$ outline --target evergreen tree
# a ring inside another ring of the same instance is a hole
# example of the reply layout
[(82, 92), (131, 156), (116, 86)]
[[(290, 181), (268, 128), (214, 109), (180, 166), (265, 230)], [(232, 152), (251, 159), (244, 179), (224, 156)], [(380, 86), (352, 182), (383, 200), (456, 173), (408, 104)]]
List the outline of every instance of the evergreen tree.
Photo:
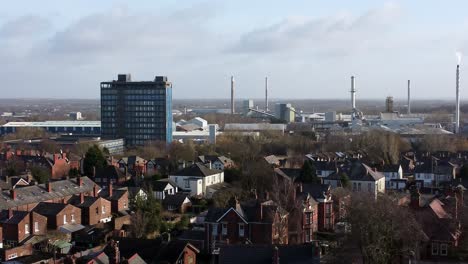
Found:
[(350, 180), (347, 174), (346, 173), (342, 173), (340, 174), (340, 178), (341, 186), (344, 188), (348, 188), (350, 185)]
[(311, 161), (307, 160), (306, 160), (303, 165), (301, 171), (300, 178), (301, 176), (301, 181), (305, 183), (319, 183), (320, 181), (316, 174), (316, 169)]
[(94, 169), (94, 168), (99, 169), (104, 168), (107, 164), (106, 160), (103, 153), (100, 148), (96, 145), (92, 145), (88, 150), (85, 155), (84, 162), (83, 167), (84, 165), (84, 171), (85, 175), (93, 175)]

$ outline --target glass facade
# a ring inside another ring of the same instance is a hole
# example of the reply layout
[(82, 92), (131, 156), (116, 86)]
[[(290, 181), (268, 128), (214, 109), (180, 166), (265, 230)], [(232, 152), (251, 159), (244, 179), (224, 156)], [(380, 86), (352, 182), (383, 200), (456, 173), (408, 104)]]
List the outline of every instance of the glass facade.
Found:
[(124, 138), (127, 146), (138, 145), (142, 145), (149, 140), (153, 140), (172, 142), (172, 84), (167, 81), (167, 77), (157, 76), (154, 81), (136, 82), (132, 82), (129, 75), (119, 75), (118, 81), (108, 82), (101, 82), (101, 133), (104, 138)]

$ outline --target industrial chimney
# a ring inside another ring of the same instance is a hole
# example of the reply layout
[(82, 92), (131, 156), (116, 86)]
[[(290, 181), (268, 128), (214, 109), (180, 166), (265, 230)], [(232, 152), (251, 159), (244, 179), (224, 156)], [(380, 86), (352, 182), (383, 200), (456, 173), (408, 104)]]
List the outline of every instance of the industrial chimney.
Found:
[(231, 76), (231, 114), (234, 114), (235, 112), (234, 94), (234, 76)]
[(268, 106), (268, 77), (265, 77), (265, 112), (268, 112), (269, 111)]
[(458, 134), (460, 130), (460, 92), (459, 88), (460, 76), (460, 66), (461, 65), (457, 64), (456, 73), (456, 102), (455, 121), (455, 133)]
[(353, 76), (351, 76), (351, 97), (352, 111), (352, 115), (353, 119), (355, 118), (356, 106), (355, 93), (356, 95), (355, 84), (355, 77)]
[(411, 96), (410, 88), (411, 90), (410, 84), (410, 80), (408, 80), (408, 84), (407, 91), (408, 95), (407, 96), (407, 114), (410, 115), (411, 113), (411, 99), (410, 94)]

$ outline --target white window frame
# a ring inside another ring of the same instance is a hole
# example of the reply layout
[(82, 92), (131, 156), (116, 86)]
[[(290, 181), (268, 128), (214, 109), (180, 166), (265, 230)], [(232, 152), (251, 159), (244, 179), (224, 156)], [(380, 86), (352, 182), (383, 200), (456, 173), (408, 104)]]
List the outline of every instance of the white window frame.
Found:
[(435, 256), (439, 254), (439, 244), (437, 243), (432, 243), (431, 246), (431, 253), (434, 257)]
[(73, 212), (71, 215), (71, 222), (74, 223), (75, 221), (75, 216)]
[(228, 231), (227, 223), (222, 223), (222, 235), (227, 235)]
[(67, 217), (65, 213), (63, 216), (63, 223), (66, 224), (67, 224)]
[(101, 206), (101, 214), (105, 214), (106, 213), (105, 209), (106, 211), (106, 207), (104, 206), (105, 205)]
[(25, 223), (25, 234), (29, 234), (30, 233), (29, 228), (29, 224), (27, 223)]
[(8, 256), (8, 260), (15, 258), (17, 258), (17, 253), (13, 253), (9, 255)]
[(440, 246), (440, 255), (443, 256), (447, 256), (448, 254), (448, 245), (445, 243), (441, 243)]
[(239, 237), (244, 237), (245, 235), (245, 227), (244, 223), (239, 223)]
[(36, 220), (34, 223), (34, 230), (35, 232), (39, 232), (40, 231), (39, 228), (39, 224)]
[(312, 221), (311, 220), (312, 213), (306, 213), (306, 224), (309, 225), (310, 225)]

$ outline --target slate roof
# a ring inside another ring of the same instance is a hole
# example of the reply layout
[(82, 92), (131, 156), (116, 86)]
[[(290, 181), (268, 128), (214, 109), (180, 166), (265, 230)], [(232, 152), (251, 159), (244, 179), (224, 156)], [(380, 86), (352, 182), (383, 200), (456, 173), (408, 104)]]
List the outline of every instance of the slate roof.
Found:
[(109, 197), (109, 193), (108, 188), (103, 188), (100, 193), (99, 191), (99, 196), (107, 199), (111, 201), (115, 201), (120, 199), (125, 193), (129, 193), (128, 192), (127, 188), (119, 188), (117, 189), (113, 188), (111, 197)]
[[(276, 212), (278, 212), (283, 215), (287, 213), (278, 206), (272, 201), (261, 202), (257, 200), (251, 200), (240, 204), (236, 204), (236, 207), (220, 208), (210, 208), (205, 218), (205, 222), (216, 222), (227, 212), (232, 209), (236, 211), (245, 221), (250, 222), (254, 222), (273, 223)], [(258, 212), (260, 206), (263, 206), (263, 218), (260, 220)]]
[(244, 245), (241, 244), (237, 245), (224, 245), (220, 247), (219, 264), (255, 263), (256, 264), (271, 264), (273, 257), (274, 247), (278, 248), (280, 263), (297, 264), (319, 264), (321, 260), (317, 257), (314, 257), (313, 253), (313, 249), (311, 245)]
[(161, 179), (153, 183), (153, 191), (157, 191), (160, 192), (164, 191), (164, 190), (169, 183), (173, 188), (176, 188), (177, 186), (177, 184), (173, 181), (172, 180), (167, 178), (168, 179)]
[(204, 164), (197, 162), (187, 167), (180, 170), (173, 174), (175, 176), (185, 176), (204, 177), (209, 176), (220, 173), (223, 171), (207, 168)]
[(166, 195), (165, 198), (162, 203), (163, 203), (164, 206), (174, 206), (178, 208), (180, 208), (185, 200), (190, 195), (183, 193), (177, 193), (173, 195)]
[(92, 180), (87, 177), (81, 177), (83, 184), (81, 187), (77, 182), (77, 178), (66, 180), (62, 180), (48, 183), (52, 186), (52, 191), (48, 192), (45, 184), (33, 185), (15, 189), (17, 199), (11, 199), (10, 191), (2, 191), (0, 194), (0, 209), (5, 209), (12, 208), (24, 205), (36, 203), (79, 194), (86, 192), (92, 192), (95, 185), (96, 185)]
[(350, 180), (355, 181), (376, 181), (382, 178), (385, 178), (383, 174), (377, 171), (375, 171), (371, 168), (365, 164), (361, 163), (359, 167), (353, 167), (350, 172), (349, 176)]
[(330, 185), (326, 184), (321, 184), (303, 183), (302, 185), (303, 193), (307, 193), (317, 201), (321, 199), (322, 199), (326, 198), (326, 194), (330, 189)]
[(25, 211), (12, 211), (13, 215), (11, 218), (7, 218), (9, 217), (9, 213), (8, 210), (2, 210), (0, 213), (0, 223), (5, 224), (16, 224), (20, 223), (23, 219), (29, 215), (29, 212)]
[(101, 178), (120, 179), (126, 179), (128, 175), (127, 175), (118, 168), (114, 166), (110, 165), (100, 169), (96, 169), (95, 179), (96, 178)]
[(70, 199), (69, 203), (75, 206), (82, 208), (87, 208), (93, 205), (99, 198), (99, 197), (88, 196), (84, 196), (83, 203), (81, 203), (81, 200), (80, 195), (75, 195)]
[(41, 202), (32, 210), (44, 216), (54, 216), (61, 212), (64, 208), (68, 206), (67, 204), (57, 203)]
[(161, 249), (158, 254), (156, 258), (156, 263), (176, 263), (177, 260), (181, 258), (183, 259), (183, 256), (185, 248), (188, 247), (197, 253), (199, 252), (199, 250), (188, 242), (186, 241), (176, 240), (172, 240)]

